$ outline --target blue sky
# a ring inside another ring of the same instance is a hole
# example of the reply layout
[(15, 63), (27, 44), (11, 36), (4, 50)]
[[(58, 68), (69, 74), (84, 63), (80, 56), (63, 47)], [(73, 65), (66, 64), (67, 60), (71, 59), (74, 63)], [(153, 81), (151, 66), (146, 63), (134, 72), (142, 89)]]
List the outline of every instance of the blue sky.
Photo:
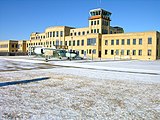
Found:
[(102, 8), (107, 10), (112, 13), (111, 20), (112, 18), (111, 25), (114, 26), (119, 26), (124, 28), (125, 32), (130, 32), (151, 31), (155, 30), (160, 32), (160, 12), (159, 8), (160, 4), (160, 0), (0, 0), (0, 40), (17, 39), (19, 40), (24, 39), (29, 39), (29, 35), (33, 32), (44, 32), (45, 28), (52, 26), (63, 26), (63, 25), (75, 27), (84, 27), (88, 26), (88, 22), (89, 12), (90, 9), (98, 8)]

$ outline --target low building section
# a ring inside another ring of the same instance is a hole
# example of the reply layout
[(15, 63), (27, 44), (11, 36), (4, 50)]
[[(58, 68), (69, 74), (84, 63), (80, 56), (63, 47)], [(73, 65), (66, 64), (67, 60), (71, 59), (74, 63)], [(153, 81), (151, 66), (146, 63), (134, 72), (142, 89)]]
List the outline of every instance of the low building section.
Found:
[(26, 41), (22, 40), (23, 41), (10, 40), (6, 40), (8, 41), (0, 41), (0, 55), (26, 55), (27, 54), (26, 51)]

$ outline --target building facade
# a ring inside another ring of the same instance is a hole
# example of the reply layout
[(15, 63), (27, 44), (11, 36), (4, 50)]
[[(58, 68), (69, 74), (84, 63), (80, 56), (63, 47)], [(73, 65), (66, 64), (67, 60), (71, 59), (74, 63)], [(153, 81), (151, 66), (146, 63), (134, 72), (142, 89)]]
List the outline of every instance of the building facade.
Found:
[(92, 9), (94, 10), (90, 10), (90, 16), (88, 20), (89, 26), (84, 28), (77, 28), (64, 26), (60, 26), (50, 27), (46, 29), (44, 33), (40, 33), (36, 32), (31, 34), (30, 36), (30, 40), (27, 41), (27, 52), (28, 52), (34, 47), (39, 46), (51, 48), (55, 46), (58, 48), (64, 48), (69, 50), (71, 49), (79, 51), (80, 56), (83, 57), (83, 56), (97, 58), (121, 59), (130, 59), (151, 60), (155, 60), (160, 58), (160, 33), (156, 31), (149, 32), (125, 33), (124, 32), (123, 28), (116, 26), (114, 27), (110, 25), (111, 19), (111, 13), (105, 10), (101, 9)]
[(0, 41), (0, 55), (15, 55), (26, 54), (26, 41), (22, 40), (22, 41), (11, 40), (7, 40), (5, 41)]

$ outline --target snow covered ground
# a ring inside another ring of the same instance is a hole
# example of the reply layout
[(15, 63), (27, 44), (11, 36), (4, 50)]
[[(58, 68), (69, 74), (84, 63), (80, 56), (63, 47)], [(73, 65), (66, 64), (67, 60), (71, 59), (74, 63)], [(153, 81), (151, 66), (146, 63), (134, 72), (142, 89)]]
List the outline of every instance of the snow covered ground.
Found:
[[(101, 62), (75, 61), (51, 61), (46, 63), (41, 59), (21, 57), (0, 57), (0, 119), (57, 119), (101, 119), (119, 119), (123, 120), (134, 119), (139, 120), (143, 119), (148, 120), (160, 120), (160, 61), (116, 61), (108, 60)], [(38, 78), (44, 78), (48, 76), (48, 79), (37, 81), (33, 81), (26, 83), (10, 85), (3, 85), (7, 82), (31, 80)]]

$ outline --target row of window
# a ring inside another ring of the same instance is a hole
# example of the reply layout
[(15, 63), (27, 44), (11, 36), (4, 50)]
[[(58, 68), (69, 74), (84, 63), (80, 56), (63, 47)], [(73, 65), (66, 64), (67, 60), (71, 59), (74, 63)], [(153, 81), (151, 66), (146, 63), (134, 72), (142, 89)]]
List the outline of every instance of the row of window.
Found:
[(8, 44), (2, 44), (1, 46), (0, 44), (0, 48), (8, 48)]
[[(131, 44), (131, 40), (130, 39), (127, 39), (127, 41), (125, 39), (121, 39), (121, 41), (118, 39), (117, 40), (111, 40), (111, 42), (110, 45), (120, 45), (121, 44), (121, 45), (124, 45), (127, 44), (127, 45), (130, 45)], [(137, 44), (142, 45), (142, 38), (139, 38), (137, 42), (137, 39), (133, 39), (132, 43), (133, 45), (137, 45)], [(148, 44), (152, 44), (152, 38), (151, 37), (148, 38)], [(109, 45), (109, 40), (105, 40), (105, 45)], [(126, 42), (125, 41), (126, 41)], [(120, 43), (121, 42), (121, 43)]]
[[(136, 56), (137, 55), (142, 56), (142, 50), (110, 50), (110, 55), (131, 55)], [(152, 55), (152, 50), (150, 49), (148, 49), (148, 51), (147, 55), (150, 56)], [(105, 50), (105, 55), (108, 55), (109, 53), (108, 54), (109, 50)]]
[(31, 40), (36, 39), (43, 39), (53, 37), (63, 37), (63, 31), (53, 31), (51, 32), (47, 32), (46, 34), (46, 38), (45, 36), (41, 36), (31, 37)]
[(93, 20), (95, 21), (91, 21), (91, 25), (99, 25), (99, 20)]
[[(73, 35), (76, 36), (85, 35), (86, 33), (85, 31), (81, 31), (83, 32), (75, 32), (70, 34), (72, 37)], [(87, 33), (88, 35), (89, 33), (89, 31), (87, 31)]]
[[(89, 23), (92, 23), (89, 25), (99, 25), (100, 24), (99, 20), (93, 20)], [(109, 22), (105, 20), (102, 20), (102, 25), (109, 26)]]

